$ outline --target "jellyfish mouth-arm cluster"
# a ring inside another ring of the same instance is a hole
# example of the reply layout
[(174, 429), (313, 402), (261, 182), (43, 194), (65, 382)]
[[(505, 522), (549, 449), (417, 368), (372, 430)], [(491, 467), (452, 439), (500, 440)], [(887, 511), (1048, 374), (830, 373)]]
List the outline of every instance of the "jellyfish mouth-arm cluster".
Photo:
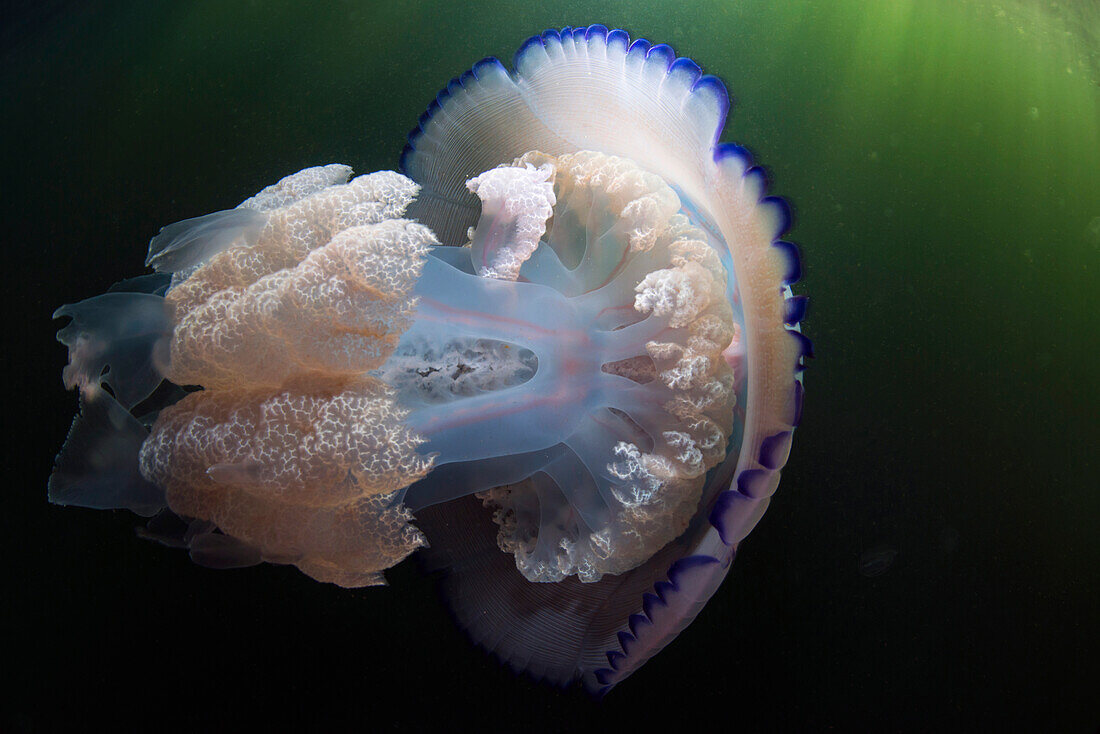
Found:
[[(318, 579), (351, 587), (382, 582), (380, 572), (425, 543), (393, 494), (427, 472), (431, 461), (415, 451), (421, 442), (402, 422), (406, 412), (393, 402), (391, 389), (365, 372), (382, 364), (411, 318), (415, 303), (410, 293), (434, 237), (425, 227), (398, 217), (418, 188), (405, 177), (384, 171), (345, 182), (351, 169), (328, 165), (291, 176), (241, 206), (252, 209), (243, 232), (239, 207), (168, 228), (150, 244), (150, 263), (174, 271), (172, 284), (161, 301), (169, 327), (150, 349), (168, 355), (162, 376), (176, 385), (203, 387), (160, 410), (136, 456), (143, 479), (163, 491), (163, 503), (179, 516), (204, 522), (204, 531), (187, 537), (194, 557), (220, 565), (244, 565), (262, 560), (293, 564)], [(71, 307), (79, 333), (63, 335), (73, 344), (104, 343), (115, 395), (146, 392), (124, 382), (126, 353), (110, 346), (129, 342), (119, 325), (137, 321), (98, 318), (97, 298)], [(80, 478), (64, 477), (50, 485), (55, 498), (79, 497)], [(94, 362), (73, 364), (73, 382), (95, 385)], [(150, 295), (131, 294), (130, 307), (146, 309)], [(111, 449), (116, 457), (128, 448), (116, 443)]]
[[(721, 355), (739, 330), (725, 296), (726, 273), (703, 233), (682, 217), (680, 199), (664, 181), (622, 158), (585, 152), (555, 158), (534, 152), (469, 181), (485, 203), (468, 247), (441, 248), (428, 228), (399, 216), (418, 187), (402, 175), (382, 172), (327, 186), (246, 219), (251, 231), (241, 232), (238, 209), (191, 220), (198, 233), (176, 224), (151, 245), (151, 262), (181, 268), (163, 300), (171, 322), (164, 376), (174, 384), (203, 386), (160, 411), (139, 451), (143, 479), (164, 490), (165, 503), (174, 513), (213, 524), (196, 542), (201, 550), (217, 541), (223, 563), (235, 541), (239, 558), (292, 563), (315, 578), (350, 586), (382, 582), (380, 572), (426, 544), (409, 511), (477, 493), (500, 526), (499, 543), (529, 581), (553, 582), (574, 575), (586, 582), (638, 566), (685, 529), (699, 502), (706, 472), (724, 458), (732, 420), (734, 374)], [(454, 352), (479, 355), (480, 368), (466, 367), (466, 391), (456, 392), (436, 364)], [(218, 219), (224, 219), (234, 238), (220, 246)], [(311, 168), (282, 183), (317, 176)]]
[[(168, 225), (150, 242), (148, 263), (157, 273), (121, 282), (104, 295), (57, 309), (72, 321), (57, 334), (71, 353), (64, 384), (79, 389), (81, 408), (49, 482), (52, 502), (100, 508), (123, 507), (153, 518), (145, 535), (187, 549), (203, 565), (228, 568), (267, 562), (293, 565), (315, 579), (349, 587), (385, 584), (383, 572), (418, 550), (428, 567), (440, 569), (443, 593), (470, 636), (514, 667), (560, 684), (578, 680), (603, 693), (633, 672), (686, 627), (721, 583), (740, 543), (760, 518), (777, 486), (802, 409), (801, 368), (811, 346), (799, 331), (806, 300), (790, 291), (800, 272), (795, 247), (778, 239), (790, 222), (783, 202), (764, 196), (764, 178), (742, 147), (718, 143), (729, 102), (722, 84), (667, 48), (593, 26), (542, 33), (523, 44), (511, 74), (495, 59), (484, 60), (441, 92), (410, 136), (400, 169), (353, 177), (350, 166), (335, 164), (304, 169), (230, 209)], [(183, 519), (182, 531), (164, 530), (163, 517)]]

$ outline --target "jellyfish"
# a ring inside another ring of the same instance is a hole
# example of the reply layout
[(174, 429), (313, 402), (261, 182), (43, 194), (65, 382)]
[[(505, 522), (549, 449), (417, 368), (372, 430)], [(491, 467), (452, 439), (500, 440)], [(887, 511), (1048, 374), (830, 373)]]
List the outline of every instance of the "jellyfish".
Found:
[(314, 579), (349, 588), (385, 584), (384, 571), (415, 554), (440, 575), (441, 591), (469, 636), (509, 665), (536, 678), (604, 693), (630, 675), (688, 625), (722, 582), (740, 544), (763, 514), (777, 486), (801, 412), (803, 362), (812, 349), (800, 330), (807, 299), (790, 291), (800, 272), (796, 248), (780, 238), (790, 223), (783, 201), (766, 196), (764, 176), (740, 146), (719, 142), (729, 102), (722, 83), (670, 49), (598, 25), (543, 32), (520, 47), (511, 73), (495, 58), (484, 59), (441, 91), (414, 128), (396, 170), (355, 176), (346, 164), (322, 165), (289, 175), (233, 208), (168, 225), (151, 240), (146, 264), (154, 270), (54, 313), (71, 320), (57, 335), (70, 351), (63, 382), (79, 391), (80, 409), (49, 481), (49, 497), (56, 504), (131, 510), (151, 519), (145, 535), (185, 548), (200, 565), (231, 569), (265, 562), (291, 565)]

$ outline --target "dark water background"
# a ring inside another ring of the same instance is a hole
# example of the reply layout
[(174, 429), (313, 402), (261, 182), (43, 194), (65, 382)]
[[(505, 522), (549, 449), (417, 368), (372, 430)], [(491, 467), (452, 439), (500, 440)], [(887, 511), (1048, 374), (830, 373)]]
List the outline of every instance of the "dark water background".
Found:
[[(1100, 504), (1097, 479), (1100, 217), (1100, 11), (1090, 2), (962, 2), (951, 0), (641, 3), (452, 3), (141, 2), (32, 3), (4, 19), (0, 77), (5, 257), (6, 496), (2, 655), (10, 679), (0, 690), (0, 729), (19, 731), (106, 723), (121, 729), (218, 730), (252, 722), (362, 730), (478, 729), (619, 731), (622, 725), (676, 718), (678, 729), (717, 725), (732, 731), (1094, 730), (1100, 722)], [(780, 491), (714, 599), (677, 641), (600, 703), (518, 678), (466, 642), (412, 562), (389, 573), (391, 588), (349, 591), (315, 583), (288, 566), (215, 573), (134, 536), (135, 516), (48, 506), (44, 484), (77, 402), (59, 385), (65, 350), (52, 341), (51, 310), (139, 272), (149, 237), (167, 223), (232, 205), (282, 176), (310, 165), (343, 161), (361, 172), (395, 167), (406, 133), (438, 88), (486, 54), (509, 60), (523, 38), (543, 29), (595, 21), (667, 44), (724, 79), (736, 103), (724, 138), (746, 144), (769, 169), (772, 190), (792, 202), (811, 310), (805, 326), (819, 354), (806, 374), (806, 407)]]

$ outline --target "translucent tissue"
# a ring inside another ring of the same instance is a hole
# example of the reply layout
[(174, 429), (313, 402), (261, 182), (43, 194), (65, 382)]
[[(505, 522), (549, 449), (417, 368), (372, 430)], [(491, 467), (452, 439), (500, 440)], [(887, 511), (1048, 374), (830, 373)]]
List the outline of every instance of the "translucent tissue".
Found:
[[(150, 244), (149, 264), (172, 277), (167, 293), (110, 293), (58, 311), (74, 320), (60, 335), (72, 352), (65, 380), (83, 391), (86, 407), (72, 435), (85, 435), (82, 421), (119, 411), (133, 421), (111, 441), (67, 443), (58, 464), (77, 468), (50, 480), (54, 501), (113, 506), (149, 505), (150, 493), (193, 527), (185, 539), (196, 559), (224, 566), (287, 562), (318, 579), (352, 587), (384, 582), (381, 573), (430, 541), (413, 525), (417, 510), (475, 493), (498, 526), (498, 543), (529, 581), (552, 582), (571, 576), (589, 582), (636, 567), (685, 530), (699, 506), (707, 472), (725, 459), (732, 429), (736, 374), (724, 354), (742, 330), (726, 296), (731, 279), (705, 234), (683, 214), (680, 198), (663, 180), (623, 158), (583, 151), (554, 157), (535, 151), (467, 181), (483, 209), (465, 247), (440, 246), (431, 230), (401, 216), (419, 191), (415, 182), (390, 171), (352, 178), (347, 166), (322, 166), (291, 175), (236, 208), (168, 226)], [(90, 451), (139, 466), (110, 497), (93, 501), (92, 476), (79, 458)], [(147, 438), (127, 410), (149, 396), (161, 378), (188, 389), (151, 405)], [(88, 343), (99, 345), (98, 359), (86, 359)]]

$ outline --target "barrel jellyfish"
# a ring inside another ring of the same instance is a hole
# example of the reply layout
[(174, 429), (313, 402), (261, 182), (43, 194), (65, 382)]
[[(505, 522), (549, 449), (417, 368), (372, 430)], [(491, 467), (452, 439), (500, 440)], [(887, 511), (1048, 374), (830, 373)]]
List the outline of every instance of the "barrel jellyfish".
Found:
[(188, 549), (195, 562), (217, 568), (286, 563), (317, 580), (348, 587), (384, 584), (383, 571), (416, 553), (439, 578), (443, 595), (474, 641), (533, 677), (603, 693), (632, 673), (687, 626), (724, 579), (739, 545), (761, 517), (776, 489), (802, 408), (801, 369), (811, 347), (799, 330), (807, 301), (788, 287), (800, 276), (797, 251), (781, 238), (790, 221), (783, 201), (765, 196), (765, 179), (744, 148), (720, 141), (729, 103), (722, 83), (673, 50), (597, 26), (543, 32), (520, 47), (511, 73), (495, 58), (484, 59), (438, 94), (410, 135), (398, 169), (353, 177), (350, 167), (333, 163), (293, 173), (231, 209), (171, 224), (150, 240), (147, 275), (120, 282), (102, 295), (57, 309), (69, 322), (57, 335), (70, 351), (63, 382), (79, 391), (81, 406), (48, 484), (54, 504), (128, 509), (150, 518), (146, 536)]

